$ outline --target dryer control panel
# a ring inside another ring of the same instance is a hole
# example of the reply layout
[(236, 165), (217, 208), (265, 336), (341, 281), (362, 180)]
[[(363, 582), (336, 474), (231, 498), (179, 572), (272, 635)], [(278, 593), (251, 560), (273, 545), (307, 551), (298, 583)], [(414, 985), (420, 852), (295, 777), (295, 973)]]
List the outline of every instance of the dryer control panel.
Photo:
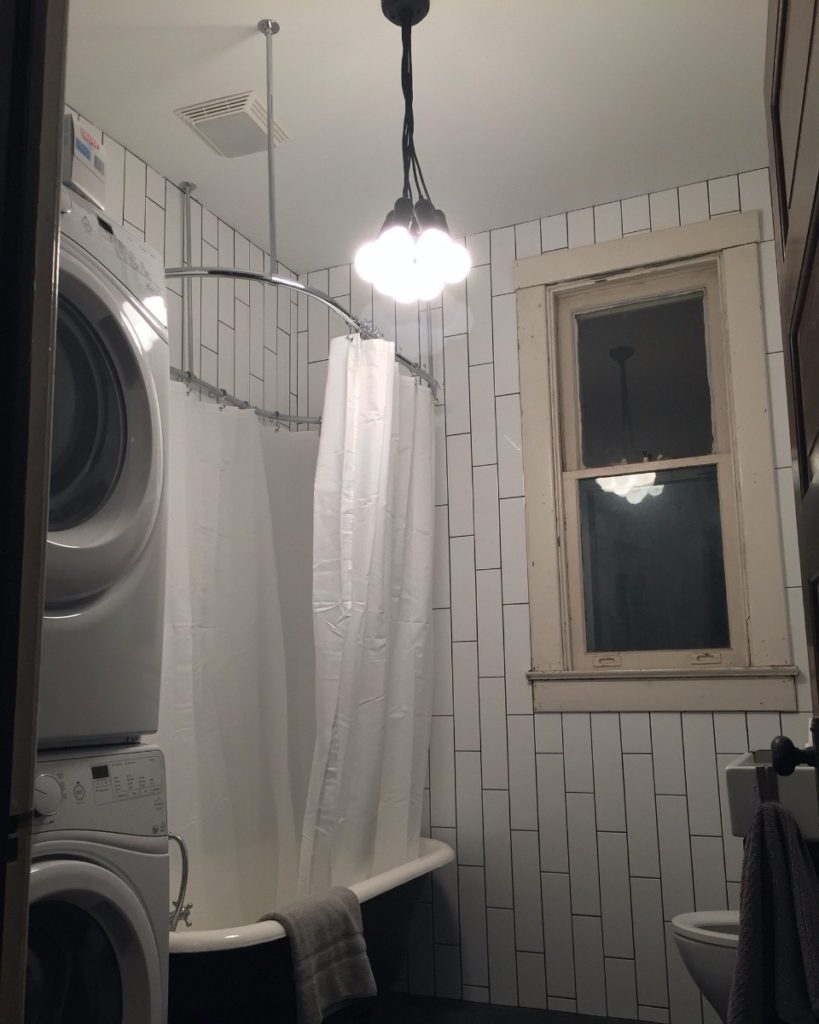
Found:
[(167, 817), (164, 760), (161, 750), (153, 746), (136, 746), (132, 748), (102, 748), (93, 752), (41, 754), (36, 767), (34, 785), (35, 833), (57, 830), (99, 831), (134, 836), (161, 836), (167, 834)]

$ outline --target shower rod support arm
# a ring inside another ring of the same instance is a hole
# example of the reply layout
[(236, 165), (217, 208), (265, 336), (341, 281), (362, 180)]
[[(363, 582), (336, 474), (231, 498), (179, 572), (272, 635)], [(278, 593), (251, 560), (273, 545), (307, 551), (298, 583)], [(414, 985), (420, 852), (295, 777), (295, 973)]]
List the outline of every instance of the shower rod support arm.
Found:
[(275, 190), (275, 161), (273, 67), (273, 36), (281, 30), (279, 24), (271, 19), (264, 19), (258, 22), (258, 30), (265, 36), (266, 42), (267, 131), (268, 192), (269, 240), (270, 266), (271, 272), (275, 274), (277, 266), (276, 219)]

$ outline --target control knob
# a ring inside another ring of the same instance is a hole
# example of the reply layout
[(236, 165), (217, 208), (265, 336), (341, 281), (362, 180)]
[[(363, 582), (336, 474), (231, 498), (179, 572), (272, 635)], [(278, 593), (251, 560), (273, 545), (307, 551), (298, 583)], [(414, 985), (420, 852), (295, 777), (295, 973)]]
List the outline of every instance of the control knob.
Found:
[(42, 817), (51, 816), (56, 812), (63, 800), (63, 792), (61, 784), (56, 777), (50, 774), (41, 774), (36, 777), (34, 782), (33, 801), (35, 814)]

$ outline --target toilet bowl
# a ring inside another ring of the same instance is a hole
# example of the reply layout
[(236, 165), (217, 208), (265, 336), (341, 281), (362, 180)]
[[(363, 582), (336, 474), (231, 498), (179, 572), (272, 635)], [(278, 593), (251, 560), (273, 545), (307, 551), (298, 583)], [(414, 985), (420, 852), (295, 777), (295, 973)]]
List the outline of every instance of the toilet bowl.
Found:
[(734, 911), (702, 911), (680, 914), (672, 919), (675, 942), (689, 974), (723, 1022), (727, 1020), (728, 1002), (736, 957), (739, 929), (739, 913)]

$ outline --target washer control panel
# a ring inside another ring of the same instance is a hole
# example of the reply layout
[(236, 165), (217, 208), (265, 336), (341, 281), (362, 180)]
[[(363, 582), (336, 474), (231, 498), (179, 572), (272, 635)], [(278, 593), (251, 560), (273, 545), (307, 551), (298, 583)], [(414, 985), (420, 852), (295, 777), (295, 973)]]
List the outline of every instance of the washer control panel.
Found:
[(98, 749), (92, 753), (67, 753), (41, 754), (36, 769), (34, 785), (35, 832), (54, 830), (102, 831), (137, 836), (159, 836), (167, 834), (167, 819), (164, 759), (161, 751), (155, 746), (135, 746), (131, 748)]

